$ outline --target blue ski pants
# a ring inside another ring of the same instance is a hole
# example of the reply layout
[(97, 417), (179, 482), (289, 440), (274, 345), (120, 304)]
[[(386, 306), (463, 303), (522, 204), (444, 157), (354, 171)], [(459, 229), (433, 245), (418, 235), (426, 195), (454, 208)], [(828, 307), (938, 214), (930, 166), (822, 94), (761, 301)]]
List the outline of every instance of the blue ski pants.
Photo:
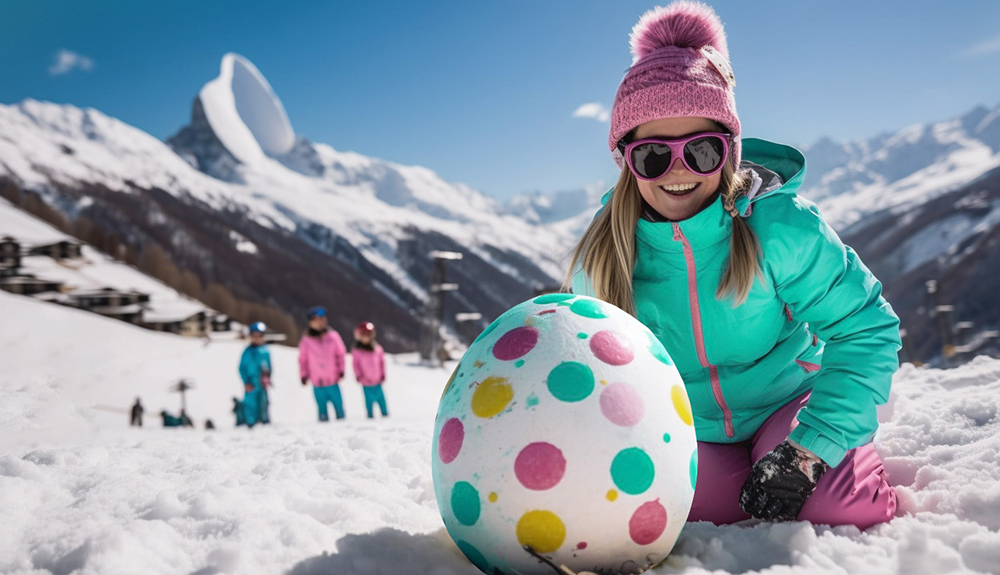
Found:
[(367, 413), (368, 418), (374, 418), (374, 406), (377, 402), (383, 417), (388, 416), (386, 402), (381, 384), (377, 384), (370, 386), (363, 386)]
[(319, 421), (328, 421), (329, 417), (327, 404), (332, 402), (336, 415), (337, 420), (345, 417), (344, 412), (341, 391), (338, 383), (330, 386), (314, 386), (313, 389), (318, 408)]

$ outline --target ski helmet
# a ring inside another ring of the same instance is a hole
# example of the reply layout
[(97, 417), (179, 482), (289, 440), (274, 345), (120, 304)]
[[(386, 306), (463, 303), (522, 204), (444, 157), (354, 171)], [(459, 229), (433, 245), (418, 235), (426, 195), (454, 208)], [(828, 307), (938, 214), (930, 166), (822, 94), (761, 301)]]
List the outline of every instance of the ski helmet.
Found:
[(249, 333), (253, 334), (254, 333), (260, 333), (262, 334), (266, 332), (267, 326), (262, 322), (258, 321), (253, 323), (249, 326)]
[(375, 325), (371, 322), (366, 321), (358, 324), (355, 328), (354, 332), (356, 337), (363, 335), (374, 335), (375, 331)]
[(327, 317), (327, 311), (325, 307), (321, 306), (316, 306), (309, 308), (306, 315), (308, 321), (318, 317)]

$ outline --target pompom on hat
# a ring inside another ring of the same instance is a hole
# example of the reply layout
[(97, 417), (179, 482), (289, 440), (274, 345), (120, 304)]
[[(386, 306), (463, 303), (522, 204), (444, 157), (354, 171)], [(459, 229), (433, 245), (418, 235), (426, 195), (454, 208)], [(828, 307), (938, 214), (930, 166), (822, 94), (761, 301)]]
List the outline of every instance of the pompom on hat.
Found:
[(658, 7), (645, 13), (634, 27), (630, 39), (633, 62), (618, 88), (611, 114), (609, 146), (618, 168), (624, 168), (624, 159), (616, 144), (632, 130), (645, 122), (668, 117), (704, 117), (715, 121), (733, 136), (731, 151), (737, 166), (741, 157), (740, 124), (737, 114), (734, 95), (735, 79), (729, 62), (728, 47), (722, 22), (712, 8), (702, 3), (681, 0), (664, 7)]

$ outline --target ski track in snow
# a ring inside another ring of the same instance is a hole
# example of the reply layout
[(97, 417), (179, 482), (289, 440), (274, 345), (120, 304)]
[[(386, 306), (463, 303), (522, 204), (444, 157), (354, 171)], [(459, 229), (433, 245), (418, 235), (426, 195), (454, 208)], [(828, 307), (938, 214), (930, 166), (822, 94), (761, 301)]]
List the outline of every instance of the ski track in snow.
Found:
[[(298, 384), (295, 349), (272, 346), (275, 368), (271, 427), (233, 430), (230, 398), (241, 391), (235, 367), (243, 344), (226, 341), (211, 344), (148, 331), (74, 310), (0, 292), (0, 347), (4, 354), (0, 392), (0, 574), (234, 573), (458, 575), (478, 573), (459, 553), (443, 529), (434, 498), (430, 472), (431, 431), (438, 397), (450, 371), (417, 365), (415, 356), (391, 356), (386, 391), (391, 418), (365, 420), (361, 394), (350, 373), (343, 385), (348, 419), (327, 424), (316, 423), (312, 393)], [(950, 572), (1000, 573), (1000, 361), (982, 358), (952, 370), (917, 369), (906, 364), (896, 377), (891, 402), (880, 411), (883, 424), (876, 439), (900, 498), (900, 513), (891, 523), (860, 532), (856, 528), (750, 522), (735, 526), (687, 524), (671, 556), (651, 573), (875, 573), (936, 574)], [(181, 376), (193, 378), (197, 387), (188, 395), (189, 411), (200, 429), (160, 429), (155, 413), (165, 407), (175, 412), (180, 402), (166, 387)], [(145, 429), (128, 429), (125, 414), (93, 409), (94, 404), (127, 408), (138, 394), (147, 408)], [(199, 427), (210, 416), (220, 429), (208, 432)]]

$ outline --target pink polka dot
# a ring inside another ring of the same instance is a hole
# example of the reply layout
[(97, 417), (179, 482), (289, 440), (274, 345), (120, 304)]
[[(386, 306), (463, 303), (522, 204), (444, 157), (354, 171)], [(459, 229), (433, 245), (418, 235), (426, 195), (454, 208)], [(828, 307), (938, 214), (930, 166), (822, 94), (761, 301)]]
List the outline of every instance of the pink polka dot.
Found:
[(577, 544), (576, 549), (581, 550), (586, 549), (588, 545), (587, 542), (582, 541)]
[(656, 500), (642, 504), (633, 514), (629, 522), (629, 531), (631, 539), (639, 545), (647, 545), (656, 541), (665, 531), (667, 523), (667, 510)]
[(464, 427), (461, 421), (457, 418), (451, 418), (446, 422), (442, 428), (439, 436), (438, 447), (439, 456), (443, 463), (447, 464), (452, 462), (458, 455), (462, 447), (464, 439)]
[(596, 333), (591, 339), (590, 344), (591, 350), (598, 359), (611, 365), (619, 366), (629, 364), (634, 358), (634, 353), (630, 341), (623, 335), (617, 332), (605, 330)]
[(508, 332), (501, 336), (494, 346), (493, 351), (494, 356), (500, 360), (513, 360), (522, 357), (533, 349), (537, 343), (538, 339), (538, 331), (533, 327), (518, 327)]
[(545, 442), (536, 442), (530, 444), (521, 450), (515, 460), (514, 467), (515, 475), (524, 487), (538, 491), (549, 489), (557, 485), (565, 473), (566, 461), (561, 451), (553, 445)]
[(626, 427), (633, 426), (640, 422), (644, 415), (644, 402), (640, 393), (632, 386), (626, 383), (614, 383), (605, 387), (600, 396), (599, 402), (602, 413), (609, 421), (616, 425)]

